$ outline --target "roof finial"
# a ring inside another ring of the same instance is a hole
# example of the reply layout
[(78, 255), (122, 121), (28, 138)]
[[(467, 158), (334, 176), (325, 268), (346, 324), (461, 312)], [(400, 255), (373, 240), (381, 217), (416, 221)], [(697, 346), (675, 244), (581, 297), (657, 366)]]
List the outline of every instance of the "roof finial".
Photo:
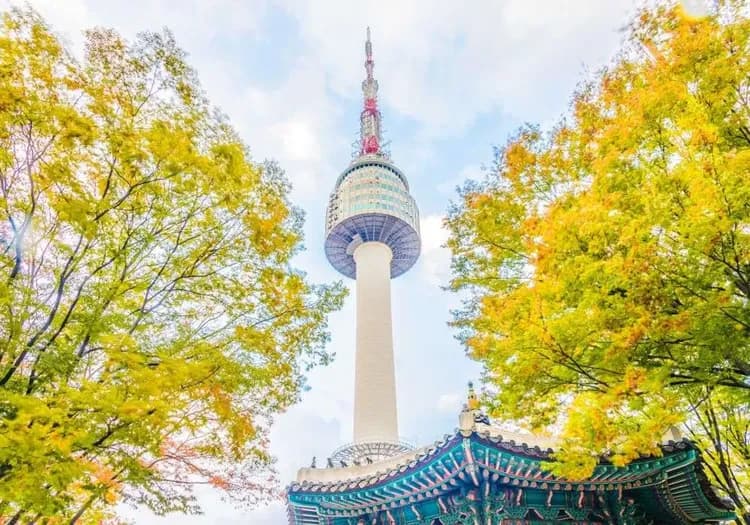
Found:
[(470, 381), (468, 384), (468, 388), (467, 405), (470, 410), (475, 410), (479, 409), (479, 402), (473, 387), (473, 382)]
[(371, 32), (369, 26), (367, 28), (367, 39), (365, 45), (365, 52), (366, 56), (365, 65), (367, 75), (362, 85), (364, 100), (364, 107), (360, 119), (360, 155), (376, 154), (382, 154), (380, 147), (382, 141), (381, 134), (381, 115), (377, 107), (377, 100), (378, 82), (373, 77), (374, 62), (372, 56)]

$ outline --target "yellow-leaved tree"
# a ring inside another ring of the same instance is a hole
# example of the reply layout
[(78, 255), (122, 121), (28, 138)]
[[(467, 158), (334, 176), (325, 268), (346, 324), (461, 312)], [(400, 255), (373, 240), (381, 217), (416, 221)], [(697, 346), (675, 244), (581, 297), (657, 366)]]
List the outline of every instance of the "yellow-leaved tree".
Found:
[(750, 524), (750, 173), (750, 22), (744, 1), (718, 1), (708, 16), (690, 17), (677, 2), (660, 2), (639, 12), (630, 25), (623, 48), (611, 65), (578, 88), (569, 115), (548, 132), (527, 125), (497, 151), (495, 164), (483, 181), (465, 185), (447, 220), (453, 257), (453, 289), (467, 295), (466, 304), (454, 317), (469, 355), (485, 364), (488, 401), (496, 416), (515, 419), (537, 431), (560, 430), (561, 440), (551, 470), (568, 478), (586, 478), (602, 453), (620, 466), (644, 454), (660, 454), (658, 443), (673, 426), (683, 425), (702, 449), (708, 473)]
[(267, 444), (270, 418), (297, 399), (308, 367), (330, 360), (325, 350), (327, 314), (341, 305), (344, 291), (340, 285), (313, 285), (289, 262), (301, 246), (301, 213), (288, 203), (288, 184), (278, 165), (254, 163), (232, 127), (209, 106), (185, 57), (168, 32), (144, 34), (131, 44), (110, 30), (89, 30), (83, 60), (74, 59), (39, 17), (27, 9), (3, 13), (0, 28), (0, 521), (6, 524), (99, 522), (119, 500), (147, 506), (158, 513), (198, 511), (190, 487), (210, 483), (238, 500), (253, 503), (274, 493), (275, 481)]

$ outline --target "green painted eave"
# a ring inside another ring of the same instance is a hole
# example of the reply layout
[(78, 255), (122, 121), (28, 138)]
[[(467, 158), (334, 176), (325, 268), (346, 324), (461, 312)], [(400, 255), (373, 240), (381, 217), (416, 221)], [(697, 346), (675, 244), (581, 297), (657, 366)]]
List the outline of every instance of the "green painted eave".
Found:
[(503, 505), (497, 495), (515, 494), (534, 515), (553, 515), (557, 512), (581, 513), (579, 507), (590, 505), (591, 509), (621, 506), (630, 501), (649, 516), (660, 517), (662, 523), (696, 523), (733, 518), (732, 514), (710, 491), (700, 469), (700, 457), (697, 450), (688, 442), (673, 443), (664, 447), (664, 456), (643, 458), (621, 468), (602, 461), (588, 480), (570, 481), (556, 477), (543, 468), (552, 451), (504, 441), (498, 436), (473, 432), (466, 435), (459, 433), (449, 436), (410, 461), (388, 471), (351, 479), (341, 479), (326, 483), (304, 482), (291, 485), (287, 492), (290, 524), (355, 523), (355, 517), (383, 514), (396, 523), (421, 523), (426, 516), (438, 516), (461, 497), (475, 493), (488, 501), (494, 496), (498, 505)]

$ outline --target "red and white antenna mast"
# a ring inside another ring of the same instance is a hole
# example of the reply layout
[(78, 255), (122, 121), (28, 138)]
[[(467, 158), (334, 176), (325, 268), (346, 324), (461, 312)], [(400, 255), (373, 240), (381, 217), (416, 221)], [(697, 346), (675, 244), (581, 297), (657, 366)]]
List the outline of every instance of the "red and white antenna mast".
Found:
[(365, 65), (367, 76), (362, 85), (364, 101), (364, 107), (360, 117), (360, 155), (383, 155), (381, 148), (382, 141), (381, 130), (381, 115), (377, 106), (378, 81), (374, 79), (373, 73), (374, 63), (372, 56), (372, 45), (371, 40), (370, 29), (368, 26), (367, 31), (367, 39), (365, 45), (365, 50), (366, 58)]

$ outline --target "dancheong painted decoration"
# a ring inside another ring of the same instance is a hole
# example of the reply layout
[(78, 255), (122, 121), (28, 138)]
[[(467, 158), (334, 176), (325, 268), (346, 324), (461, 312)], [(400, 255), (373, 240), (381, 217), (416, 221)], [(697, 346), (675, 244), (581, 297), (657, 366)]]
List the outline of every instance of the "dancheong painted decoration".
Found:
[(663, 456), (643, 458), (624, 467), (615, 467), (603, 459), (593, 475), (585, 481), (571, 482), (551, 476), (542, 466), (552, 452), (547, 441), (535, 436), (512, 433), (495, 427), (478, 411), (466, 408), (461, 414), (459, 428), (436, 443), (385, 461), (342, 467), (300, 469), (297, 481), (287, 489), (289, 523), (299, 525), (497, 525), (569, 523), (574, 524), (669, 524), (720, 523), (734, 518), (730, 506), (715, 495), (702, 472), (699, 452), (688, 440), (666, 441), (661, 445)]
[(337, 180), (327, 208), (325, 252), (331, 264), (345, 276), (356, 279), (357, 317), (353, 443), (338, 447), (326, 460), (301, 470), (287, 490), (288, 519), (291, 525), (481, 525), (562, 523), (581, 524), (669, 524), (720, 523), (735, 518), (730, 504), (716, 496), (703, 473), (700, 454), (693, 444), (674, 435), (661, 440), (661, 457), (643, 457), (624, 467), (616, 467), (603, 458), (589, 480), (573, 481), (554, 477), (543, 465), (552, 458), (555, 442), (537, 436), (514, 433), (492, 424), (480, 410), (472, 388), (455, 432), (428, 446), (418, 449), (398, 438), (391, 318), (390, 281), (412, 267), (420, 254), (419, 213), (405, 176), (392, 162), (382, 146), (381, 116), (377, 100), (378, 84), (373, 75), (374, 64), (369, 29), (367, 30), (364, 90), (364, 106), (360, 116), (360, 140), (356, 156)]

